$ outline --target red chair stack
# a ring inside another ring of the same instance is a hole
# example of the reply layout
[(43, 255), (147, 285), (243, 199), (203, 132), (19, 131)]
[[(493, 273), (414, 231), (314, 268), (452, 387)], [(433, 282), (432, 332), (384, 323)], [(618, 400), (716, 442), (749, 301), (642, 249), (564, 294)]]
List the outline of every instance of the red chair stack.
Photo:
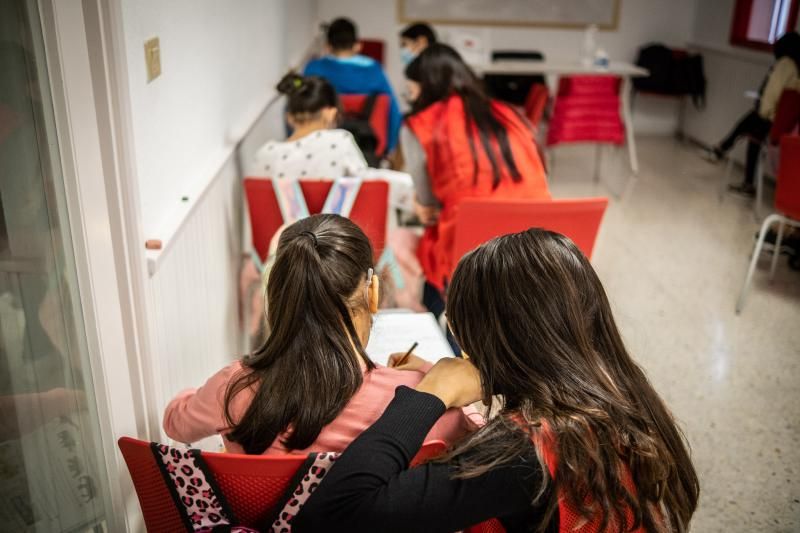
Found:
[(559, 144), (585, 142), (623, 145), (625, 138), (625, 129), (620, 113), (621, 106), (620, 91), (622, 80), (618, 76), (598, 75), (594, 76), (572, 76), (561, 78), (548, 130), (547, 145), (554, 146)]

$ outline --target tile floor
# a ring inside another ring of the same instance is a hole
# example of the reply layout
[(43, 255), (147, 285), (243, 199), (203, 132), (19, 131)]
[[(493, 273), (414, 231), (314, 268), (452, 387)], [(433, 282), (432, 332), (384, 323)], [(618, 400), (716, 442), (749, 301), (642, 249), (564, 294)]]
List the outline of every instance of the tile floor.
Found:
[(592, 259), (605, 285), (629, 349), (646, 370), (658, 391), (663, 395), (688, 436), (701, 482), (701, 501), (691, 529), (696, 532), (800, 531), (800, 272), (791, 271), (782, 259), (773, 283), (767, 282), (766, 254), (756, 274), (742, 315), (734, 314), (734, 306), (745, 272), (757, 225), (747, 202), (730, 196), (720, 204), (716, 196), (723, 167), (701, 161), (695, 149), (666, 138), (644, 138), (639, 141), (640, 171), (637, 181), (628, 183), (625, 153), (611, 150), (604, 159), (601, 183), (592, 183), (593, 152), (587, 146), (556, 149), (552, 188), (555, 197), (593, 196), (625, 191), (620, 198), (612, 197)]

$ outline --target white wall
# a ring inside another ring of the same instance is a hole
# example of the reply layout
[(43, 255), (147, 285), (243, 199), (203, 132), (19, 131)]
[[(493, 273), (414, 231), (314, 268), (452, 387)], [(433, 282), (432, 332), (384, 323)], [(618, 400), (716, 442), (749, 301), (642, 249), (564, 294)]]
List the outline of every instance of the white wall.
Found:
[[(287, 64), (289, 55), (303, 45), (309, 34), (315, 2), (282, 0), (237, 0), (233, 3), (210, 0), (138, 0), (123, 2), (123, 21), (128, 62), (137, 176), (145, 239), (165, 239), (174, 225), (174, 212), (180, 211), (182, 196), (196, 196), (216, 172), (230, 146), (226, 137), (230, 127), (258, 106)], [(147, 84), (143, 45), (145, 40), (157, 36), (160, 40), (162, 75)]]
[[(660, 42), (672, 47), (684, 47), (691, 37), (697, 0), (621, 0), (622, 5), (618, 30), (599, 32), (598, 45), (605, 48), (612, 60), (634, 61), (639, 46), (652, 42)], [(339, 0), (319, 2), (319, 19), (329, 20), (338, 16), (348, 16), (358, 24), (362, 37), (384, 39), (387, 45), (386, 56), (387, 70), (395, 88), (401, 88), (403, 80), (399, 51), (398, 34), (405, 24), (398, 22), (396, 14), (396, 0)], [(537, 49), (543, 52), (548, 59), (578, 59), (583, 41), (583, 30), (563, 30), (540, 28), (518, 28), (492, 27), (485, 29), (491, 48)], [(677, 123), (677, 105), (673, 100), (644, 97), (635, 102), (634, 117), (638, 133), (667, 133), (675, 130)], [(455, 30), (475, 29), (443, 25), (436, 28), (440, 34)]]
[[(166, 402), (183, 387), (198, 386), (228, 362), (242, 354), (239, 320), (238, 276), (242, 254), (242, 189), (236, 165), (236, 142), (274, 93), (274, 88), (287, 66), (298, 59), (313, 36), (317, 0), (238, 0), (229, 3), (215, 0), (123, 1), (122, 22), (128, 69), (135, 175), (128, 178), (135, 181), (140, 203), (141, 233), (144, 239), (163, 239), (165, 246), (160, 252), (148, 252), (149, 271), (144, 289), (145, 310), (149, 333), (149, 358), (145, 373), (156, 412), (147, 415), (159, 421)], [(162, 75), (151, 83), (146, 82), (143, 41), (156, 36), (160, 39)], [(250, 152), (263, 138), (281, 133), (280, 104), (268, 114), (246, 143)], [(150, 435), (154, 439), (165, 439), (164, 435)]]

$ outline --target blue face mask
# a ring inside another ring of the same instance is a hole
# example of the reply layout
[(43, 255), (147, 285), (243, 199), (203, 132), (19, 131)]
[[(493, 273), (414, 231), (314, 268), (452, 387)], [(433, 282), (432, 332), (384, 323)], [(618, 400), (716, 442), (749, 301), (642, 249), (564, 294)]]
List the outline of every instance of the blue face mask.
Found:
[(400, 51), (401, 60), (404, 65), (408, 65), (416, 58), (416, 54), (406, 47), (402, 47)]

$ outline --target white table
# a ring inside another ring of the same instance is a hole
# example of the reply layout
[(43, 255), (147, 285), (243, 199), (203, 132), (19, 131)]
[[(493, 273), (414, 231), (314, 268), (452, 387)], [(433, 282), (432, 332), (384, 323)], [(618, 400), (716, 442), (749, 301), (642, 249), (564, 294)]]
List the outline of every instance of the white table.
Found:
[(377, 363), (386, 366), (390, 354), (405, 352), (417, 341), (418, 345), (414, 350), (414, 354), (433, 363), (444, 357), (453, 357), (453, 352), (445, 337), (439, 324), (431, 313), (416, 313), (391, 310), (379, 312), (375, 317), (370, 339), (366, 350), (371, 359)]
[(632, 78), (649, 76), (649, 72), (645, 69), (629, 63), (621, 62), (610, 62), (608, 67), (597, 67), (576, 62), (564, 62), (521, 60), (499, 61), (488, 64), (471, 66), (481, 75), (489, 74), (508, 75), (613, 75), (621, 77), (623, 81), (621, 100), (621, 112), (626, 132), (626, 142), (628, 149), (631, 168), (634, 174), (638, 173), (638, 158), (636, 150), (631, 109)]

